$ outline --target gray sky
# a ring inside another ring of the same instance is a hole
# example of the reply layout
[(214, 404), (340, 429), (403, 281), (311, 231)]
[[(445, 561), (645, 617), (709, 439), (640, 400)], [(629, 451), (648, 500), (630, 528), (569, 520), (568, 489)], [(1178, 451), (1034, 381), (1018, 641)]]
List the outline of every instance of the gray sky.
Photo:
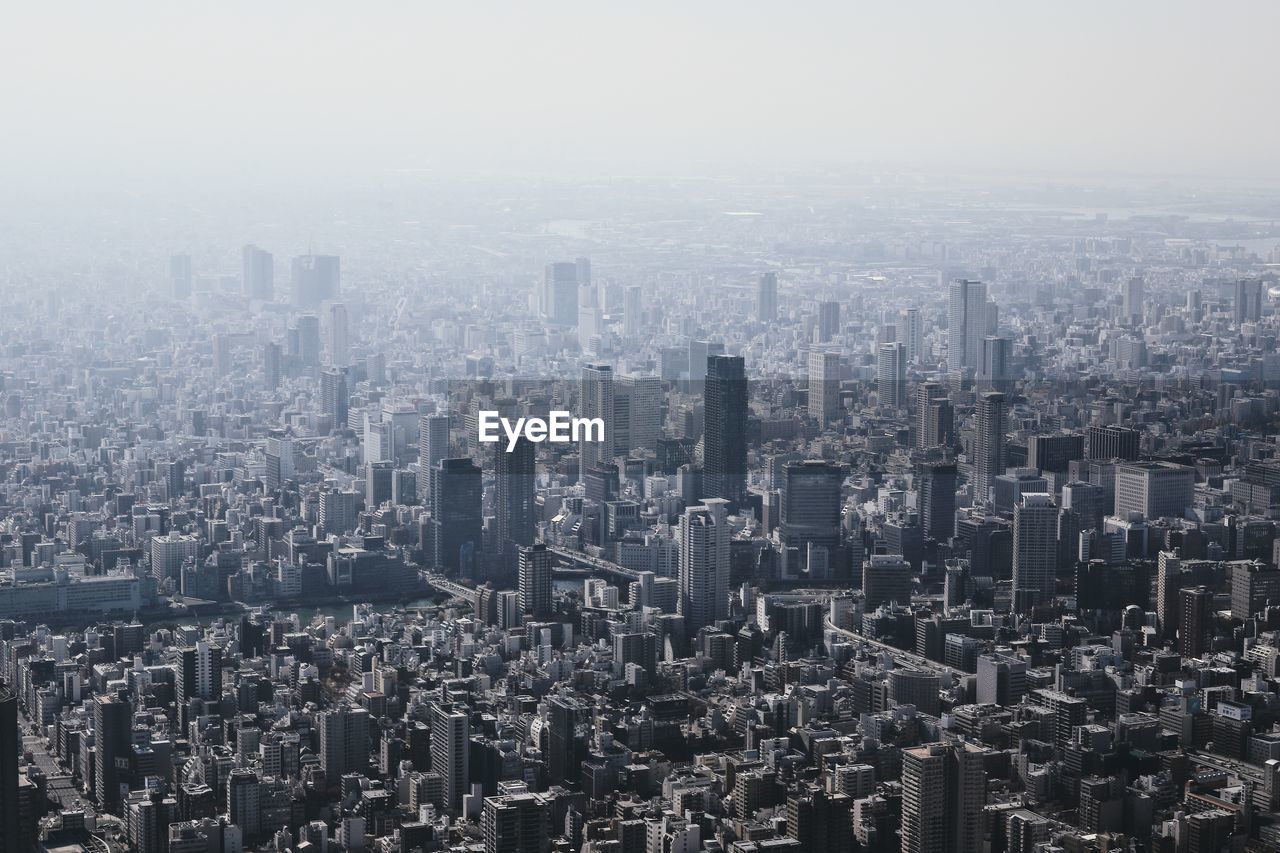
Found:
[(878, 164), (934, 169), (1168, 173), (1258, 178), (1280, 177), (1280, 114), (1273, 44), (1280, 30), (1280, 4), (1270, 2), (874, 3), (380, 3), (28, 4), (7, 10), (0, 36), (1, 169), (4, 174), (88, 176), (155, 171), (189, 174), (351, 172), (400, 168), (628, 172)]

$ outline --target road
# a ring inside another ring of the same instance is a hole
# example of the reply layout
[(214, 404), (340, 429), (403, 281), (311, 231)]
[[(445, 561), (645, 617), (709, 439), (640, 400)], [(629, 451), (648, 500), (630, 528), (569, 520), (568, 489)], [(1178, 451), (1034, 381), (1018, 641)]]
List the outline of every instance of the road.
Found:
[(834, 625), (830, 620), (826, 620), (824, 626), (826, 631), (837, 634), (853, 643), (869, 646), (889, 653), (895, 661), (909, 668), (929, 670), (941, 675), (946, 675), (956, 680), (962, 679), (970, 674), (928, 659), (916, 654)]

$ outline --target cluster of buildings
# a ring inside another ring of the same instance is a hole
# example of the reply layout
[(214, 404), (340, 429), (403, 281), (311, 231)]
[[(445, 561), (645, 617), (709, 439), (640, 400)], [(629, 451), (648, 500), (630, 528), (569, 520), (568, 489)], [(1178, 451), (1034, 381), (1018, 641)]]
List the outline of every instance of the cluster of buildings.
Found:
[[(526, 213), (486, 206), (472, 235), (430, 218), (385, 226), (387, 253), (301, 254), (284, 264), (267, 248), (218, 244), (172, 257), (158, 280), (107, 305), (97, 282), (6, 291), (0, 338), (0, 851), (88, 847), (159, 853), (234, 853), (245, 850), (513, 853), (785, 853), (817, 847), (883, 853), (1200, 853), (1280, 849), (1280, 319), (1274, 226), (1155, 216), (1112, 221), (984, 205), (957, 222), (954, 199), (841, 213), (822, 193), (798, 208), (787, 194), (747, 216), (737, 192), (687, 223), (652, 209), (532, 238)], [(603, 425), (581, 441), (480, 441), (481, 418), (543, 419), (561, 410)]]

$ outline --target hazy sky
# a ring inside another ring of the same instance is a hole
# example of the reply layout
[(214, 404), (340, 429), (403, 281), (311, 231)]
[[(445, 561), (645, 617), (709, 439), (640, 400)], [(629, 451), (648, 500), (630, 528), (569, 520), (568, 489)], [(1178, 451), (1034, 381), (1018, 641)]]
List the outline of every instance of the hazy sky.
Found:
[(1274, 42), (1280, 31), (1280, 4), (1272, 2), (871, 3), (607, 2), (586, 3), (158, 3), (27, 4), (7, 10), (0, 28), (0, 168), (8, 175), (101, 176), (108, 173), (271, 174), (351, 172), (405, 168), (605, 172), (870, 164), (942, 169), (1171, 173), (1266, 178), (1280, 177), (1280, 115)]

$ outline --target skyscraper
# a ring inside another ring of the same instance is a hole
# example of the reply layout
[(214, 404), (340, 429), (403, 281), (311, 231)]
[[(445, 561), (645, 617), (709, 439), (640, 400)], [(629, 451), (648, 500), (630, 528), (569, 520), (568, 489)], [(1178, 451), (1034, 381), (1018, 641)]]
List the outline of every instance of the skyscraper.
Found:
[(1087, 427), (1085, 435), (1085, 458), (1093, 460), (1106, 460), (1115, 459), (1136, 460), (1140, 454), (1140, 442), (1141, 434), (1139, 430), (1113, 425), (1095, 426)]
[(833, 301), (820, 301), (818, 305), (818, 309), (816, 329), (816, 343), (826, 343), (835, 340), (840, 331), (840, 303)]
[(617, 378), (614, 383), (614, 453), (620, 455), (640, 449), (655, 450), (661, 431), (663, 392), (661, 379), (656, 376), (626, 375)]
[(350, 398), (347, 382), (347, 373), (345, 368), (331, 367), (324, 370), (321, 375), (321, 387), (320, 402), (321, 413), (329, 417), (332, 432), (339, 432), (347, 429)]
[(643, 295), (642, 288), (637, 285), (627, 286), (624, 292), (623, 315), (624, 326), (623, 331), (624, 336), (628, 338), (635, 338), (640, 334), (643, 327)]
[(1013, 585), (1014, 609), (1018, 612), (1029, 612), (1034, 605), (1048, 602), (1055, 595), (1058, 554), (1057, 532), (1058, 514), (1052, 496), (1044, 493), (1026, 493), (1014, 508)]
[(296, 349), (291, 352), (303, 367), (314, 368), (320, 366), (321, 348), (320, 325), (319, 318), (313, 314), (305, 314), (298, 317), (295, 325), (296, 333)]
[(686, 508), (679, 525), (680, 547), (678, 581), (679, 587), (678, 612), (684, 617), (686, 631), (691, 637), (701, 628), (728, 616), (728, 599), (730, 531), (728, 526), (727, 501), (717, 498), (709, 498), (702, 505)]
[(1235, 293), (1233, 311), (1236, 325), (1261, 319), (1263, 308), (1263, 282), (1257, 279), (1252, 280), (1240, 280), (1235, 283)]
[(1144, 311), (1144, 283), (1142, 278), (1137, 275), (1126, 280), (1122, 286), (1122, 304), (1120, 321), (1126, 325), (1139, 326), (1143, 323)]
[(23, 747), (19, 722), (16, 696), (9, 688), (0, 686), (0, 853), (18, 853), (22, 849), (19, 840), (20, 816), (19, 809), (19, 756)]
[(951, 283), (949, 301), (948, 334), (948, 369), (953, 372), (961, 371), (965, 368), (976, 368), (979, 362), (981, 340), (986, 335), (987, 311), (986, 300), (987, 294), (986, 285), (982, 282), (961, 279)]
[(522, 613), (531, 614), (535, 620), (541, 620), (550, 616), (552, 611), (552, 589), (553, 577), (552, 554), (544, 543), (536, 543), (531, 545), (520, 547), (518, 551), (518, 586)]
[(705, 496), (723, 498), (735, 505), (745, 497), (747, 457), (747, 410), (748, 392), (743, 358), (739, 356), (708, 355), (705, 390), (704, 467), (703, 492)]
[(278, 389), (281, 381), (281, 348), (279, 344), (274, 342), (269, 342), (264, 345), (263, 354), (263, 384), (267, 391), (274, 391)]
[(901, 341), (881, 344), (878, 351), (877, 374), (877, 392), (880, 405), (895, 408), (900, 408), (906, 406), (907, 394), (906, 371), (906, 347)]
[(95, 773), (94, 793), (98, 806), (103, 810), (113, 814), (119, 814), (123, 798), (121, 790), (122, 785), (127, 783), (127, 768), (130, 746), (129, 707), (114, 694), (99, 694), (94, 701)]
[(1131, 512), (1139, 512), (1145, 519), (1182, 518), (1193, 502), (1195, 487), (1195, 469), (1170, 462), (1133, 462), (1117, 465), (1115, 475), (1115, 516), (1124, 517)]
[(883, 605), (894, 603), (904, 605), (910, 604), (913, 585), (914, 574), (911, 564), (896, 554), (871, 554), (862, 567), (862, 588), (864, 612), (872, 612)]
[(481, 818), (481, 829), (484, 842), (484, 853), (549, 853), (551, 837), (551, 805), (542, 795), (530, 793), (504, 795), (485, 798)]
[(431, 495), (431, 480), (438, 463), (449, 456), (450, 430), (450, 420), (447, 414), (421, 415), (419, 423), (419, 478), (418, 485), (423, 502), (429, 504)]
[(251, 244), (243, 246), (243, 268), (242, 279), (243, 295), (251, 300), (271, 301), (274, 296), (274, 261), (271, 253)]
[(907, 351), (907, 359), (910, 364), (918, 364), (922, 361), (924, 344), (923, 337), (924, 332), (921, 312), (920, 308), (908, 308), (903, 313), (903, 333), (902, 337)]
[(1007, 390), (1012, 379), (1011, 356), (1011, 341), (1007, 338), (996, 336), (984, 336), (981, 343), (981, 353), (976, 375), (978, 387), (1001, 391)]
[(546, 265), (542, 301), (542, 311), (544, 319), (561, 326), (572, 327), (576, 326), (578, 318), (578, 297), (579, 277), (577, 264), (573, 262), (557, 262)]
[(1178, 647), (1180, 655), (1185, 658), (1200, 657), (1209, 647), (1213, 616), (1213, 593), (1203, 586), (1181, 588), (1178, 593), (1179, 612), (1180, 616), (1178, 628)]
[(512, 545), (528, 545), (535, 539), (535, 497), (536, 457), (534, 444), (521, 435), (509, 451), (505, 442), (495, 443), (495, 529), (498, 547), (504, 549)]
[(934, 382), (927, 382), (919, 384), (916, 389), (915, 448), (923, 450), (952, 444), (954, 431), (954, 410), (947, 393), (947, 389), (942, 384)]
[(838, 352), (819, 348), (810, 350), (808, 358), (808, 413), (824, 425), (835, 418), (840, 408), (839, 394), (840, 382), (840, 358)]
[(370, 713), (364, 708), (341, 706), (320, 713), (318, 723), (320, 760), (330, 784), (334, 783), (347, 773), (368, 773), (370, 754)]
[(482, 492), (481, 471), (470, 458), (441, 459), (432, 475), (432, 522), (434, 534), (434, 563), (440, 570), (458, 573), (465, 577), (473, 576), (475, 557), (482, 545)]
[(327, 348), (330, 367), (344, 368), (350, 366), (349, 325), (348, 313), (345, 303), (334, 303), (329, 306), (327, 333)]
[(901, 844), (902, 853), (979, 853), (982, 847), (982, 809), (986, 802), (986, 774), (983, 768), (984, 748), (970, 743), (945, 744), (937, 743), (903, 750)]
[(958, 476), (955, 462), (923, 463), (919, 470), (919, 494), (922, 525), (927, 536), (939, 542), (947, 542), (955, 533), (955, 523), (956, 495)]
[(470, 772), (470, 719), (465, 707), (458, 708), (436, 705), (432, 710), (430, 739), (431, 743), (431, 768), (444, 778), (444, 804), (447, 811), (454, 814), (460, 813), (463, 805), (463, 797), (468, 791)]
[(973, 446), (973, 495), (976, 502), (987, 503), (990, 499), (990, 492), (996, 477), (1003, 473), (1005, 454), (1005, 439), (1007, 428), (1007, 409), (1005, 396), (998, 392), (986, 392), (979, 396), (976, 407)]
[(776, 321), (778, 314), (778, 289), (777, 274), (773, 272), (766, 272), (759, 277), (756, 300), (756, 315), (759, 322), (770, 323)]
[(604, 424), (602, 441), (587, 440), (588, 430), (580, 444), (579, 467), (579, 479), (584, 481), (586, 472), (611, 465), (614, 453), (614, 396), (615, 392), (612, 368), (606, 364), (589, 364), (582, 367), (580, 391), (580, 418), (600, 418)]
[(322, 302), (337, 299), (340, 295), (340, 259), (336, 256), (308, 254), (293, 258), (291, 268), (291, 280), (292, 302), (296, 307), (318, 308)]
[[(803, 560), (807, 561), (813, 549), (821, 549), (824, 557), (821, 564), (824, 568), (836, 565), (841, 542), (841, 523), (843, 470), (838, 465), (821, 460), (788, 462), (783, 471), (781, 519), (778, 535), (787, 554), (795, 553)], [(814, 566), (809, 564), (810, 572), (814, 571)]]

